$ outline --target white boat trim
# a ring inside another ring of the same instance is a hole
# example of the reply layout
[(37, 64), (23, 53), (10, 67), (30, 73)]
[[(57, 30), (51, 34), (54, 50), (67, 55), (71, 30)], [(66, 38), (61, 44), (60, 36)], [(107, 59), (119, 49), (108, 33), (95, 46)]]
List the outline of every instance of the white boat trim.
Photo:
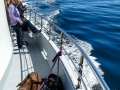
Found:
[(8, 73), (9, 73), (9, 68), (11, 64), (12, 55), (13, 51), (13, 46), (12, 45), (11, 38), (10, 34), (7, 20), (6, 16), (6, 12), (4, 2), (4, 0), (0, 0), (0, 9), (1, 7), (0, 12), (0, 33), (1, 31), (0, 36), (0, 90), (3, 90), (1, 88), (5, 81)]

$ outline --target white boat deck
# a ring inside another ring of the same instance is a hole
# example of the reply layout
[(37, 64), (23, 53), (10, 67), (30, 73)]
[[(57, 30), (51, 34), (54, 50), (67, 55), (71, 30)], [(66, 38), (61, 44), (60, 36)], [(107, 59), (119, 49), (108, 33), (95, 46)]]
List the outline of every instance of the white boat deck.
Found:
[(24, 34), (24, 40), (28, 41), (29, 44), (26, 49), (22, 50), (19, 50), (16, 44), (17, 44), (15, 40), (14, 47), (14, 51), (12, 52), (14, 52), (12, 61), (12, 65), (11, 65), (9, 73), (6, 81), (2, 90), (7, 90), (10, 86), (10, 90), (15, 90), (18, 88), (16, 87), (18, 83), (19, 83), (24, 79), (27, 74), (34, 71), (39, 73), (42, 77), (43, 79), (46, 76), (50, 68), (47, 61), (43, 59), (45, 58), (43, 57), (39, 48), (35, 43), (33, 39), (34, 38), (29, 37), (29, 35), (28, 34)]

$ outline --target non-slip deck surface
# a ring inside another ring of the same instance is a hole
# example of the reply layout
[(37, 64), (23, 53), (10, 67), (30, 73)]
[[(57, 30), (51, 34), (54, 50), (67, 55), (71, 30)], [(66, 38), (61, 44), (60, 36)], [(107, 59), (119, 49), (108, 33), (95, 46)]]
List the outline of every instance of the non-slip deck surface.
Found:
[(29, 44), (26, 49), (22, 50), (20, 50), (18, 49), (16, 41), (14, 41), (14, 49), (13, 53), (14, 51), (12, 62), (12, 67), (11, 65), (10, 70), (5, 84), (3, 90), (8, 90), (6, 89), (13, 90), (17, 90), (17, 84), (23, 80), (27, 74), (34, 71), (39, 73), (42, 77), (43, 79), (46, 76), (50, 68), (47, 61), (43, 59), (45, 58), (43, 57), (39, 48), (34, 41), (32, 37), (31, 37), (27, 34), (25, 32), (24, 36), (24, 40), (28, 41)]

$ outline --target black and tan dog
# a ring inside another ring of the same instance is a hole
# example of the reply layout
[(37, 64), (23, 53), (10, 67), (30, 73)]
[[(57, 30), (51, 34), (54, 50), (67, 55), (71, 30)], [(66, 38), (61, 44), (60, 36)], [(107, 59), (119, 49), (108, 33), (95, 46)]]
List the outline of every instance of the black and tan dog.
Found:
[(36, 72), (31, 72), (31, 73), (27, 75), (25, 79), (20, 83), (16, 86), (18, 87), (18, 86), (20, 87), (16, 90), (38, 90), (38, 88), (39, 88), (42, 81), (41, 76)]

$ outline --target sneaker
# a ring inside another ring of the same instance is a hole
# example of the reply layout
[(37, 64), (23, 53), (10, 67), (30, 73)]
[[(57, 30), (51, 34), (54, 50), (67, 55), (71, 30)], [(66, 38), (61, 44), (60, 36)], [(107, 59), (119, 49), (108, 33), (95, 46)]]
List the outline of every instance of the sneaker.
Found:
[(37, 31), (36, 34), (38, 36), (39, 36), (42, 30), (41, 29)]

